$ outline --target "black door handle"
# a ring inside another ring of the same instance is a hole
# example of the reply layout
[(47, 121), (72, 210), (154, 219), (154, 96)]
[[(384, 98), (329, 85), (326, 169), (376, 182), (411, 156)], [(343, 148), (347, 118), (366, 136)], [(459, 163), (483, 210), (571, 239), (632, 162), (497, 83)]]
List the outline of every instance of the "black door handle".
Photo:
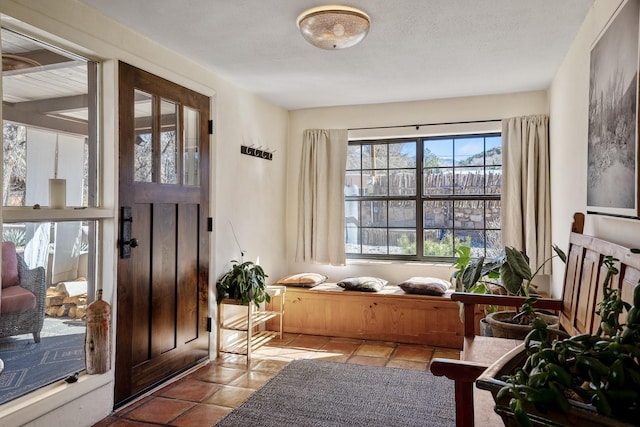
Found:
[(139, 240), (131, 237), (132, 231), (132, 223), (133, 221), (132, 216), (131, 207), (122, 207), (121, 210), (120, 237), (120, 258), (130, 258), (131, 254), (131, 249), (139, 246)]

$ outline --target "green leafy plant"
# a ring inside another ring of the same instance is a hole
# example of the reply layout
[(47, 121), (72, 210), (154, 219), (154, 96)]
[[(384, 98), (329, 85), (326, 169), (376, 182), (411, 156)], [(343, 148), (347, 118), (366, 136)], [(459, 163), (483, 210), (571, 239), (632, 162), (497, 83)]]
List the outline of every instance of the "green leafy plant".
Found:
[(489, 285), (502, 287), (507, 295), (529, 296), (533, 280), (542, 269), (546, 263), (557, 257), (566, 263), (566, 255), (557, 245), (553, 245), (554, 255), (548, 258), (533, 272), (529, 264), (529, 258), (525, 253), (512, 247), (505, 247), (503, 252), (497, 257), (487, 260), (483, 257), (471, 258), (471, 247), (461, 246), (456, 249), (457, 258), (452, 276), (456, 284), (456, 290), (465, 292), (480, 293), (487, 293), (490, 289)]
[[(556, 245), (551, 246), (555, 254), (547, 259), (532, 273), (528, 256), (523, 252), (511, 247), (505, 247), (502, 253), (496, 257), (488, 260), (481, 256), (477, 258), (471, 258), (471, 248), (467, 246), (460, 246), (456, 248), (457, 261), (454, 265), (454, 271), (451, 277), (457, 291), (481, 294), (503, 294), (517, 296), (525, 296), (529, 297), (531, 288), (536, 286), (531, 283), (546, 263), (558, 256), (566, 264), (566, 254)], [(520, 314), (523, 310), (516, 310), (514, 317), (521, 324), (528, 324), (534, 316), (530, 313)], [(498, 311), (498, 307), (494, 305), (485, 305), (484, 310), (485, 316)], [(524, 302), (523, 307), (531, 309), (531, 303)], [(463, 309), (460, 305), (460, 317), (463, 318)]]
[(522, 325), (527, 325), (532, 324), (534, 320), (537, 316), (536, 313), (543, 311), (540, 310), (535, 310), (533, 307), (538, 298), (534, 297), (528, 297), (525, 301), (517, 311), (517, 313), (513, 316), (512, 321)]
[[(497, 399), (510, 396), (509, 404), (519, 425), (530, 427), (531, 423), (527, 410), (529, 403), (542, 413), (555, 410), (565, 413), (570, 409), (569, 399), (593, 405), (599, 414), (607, 416), (613, 415), (623, 420), (634, 422), (640, 414), (640, 283), (635, 287), (632, 304), (622, 301), (619, 290), (611, 287), (612, 277), (618, 273), (615, 258), (608, 257), (603, 261), (608, 270), (603, 285), (603, 299), (598, 310), (602, 320), (598, 333), (570, 336), (560, 331), (553, 331), (560, 336), (550, 341), (546, 323), (540, 319), (533, 320), (533, 327), (525, 339), (524, 345), (527, 353), (527, 358), (523, 366), (504, 378), (506, 385), (498, 392)], [(619, 323), (619, 317), (626, 309), (627, 313), (626, 323)]]
[(222, 275), (216, 282), (217, 298), (217, 304), (220, 304), (225, 297), (240, 300), (242, 304), (255, 303), (256, 306), (263, 302), (270, 302), (270, 296), (266, 291), (266, 280), (267, 276), (261, 266), (249, 261), (241, 263), (233, 259), (231, 269)]
[(17, 247), (21, 247), (25, 246), (25, 233), (23, 230), (13, 229), (9, 229), (2, 232), (2, 240), (12, 242)]

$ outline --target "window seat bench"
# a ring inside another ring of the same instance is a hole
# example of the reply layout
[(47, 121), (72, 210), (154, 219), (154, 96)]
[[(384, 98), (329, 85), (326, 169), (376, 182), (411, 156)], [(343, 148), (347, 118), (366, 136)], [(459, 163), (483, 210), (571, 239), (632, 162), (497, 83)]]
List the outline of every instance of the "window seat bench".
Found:
[[(380, 292), (364, 292), (345, 290), (334, 283), (325, 283), (312, 288), (288, 287), (286, 291), (283, 324), (283, 332), (328, 336), (429, 345), (462, 349), (463, 339), (463, 325), (460, 319), (458, 304), (450, 299), (450, 293), (440, 296), (408, 294), (395, 285), (388, 285)], [(478, 308), (480, 317), (482, 312)]]

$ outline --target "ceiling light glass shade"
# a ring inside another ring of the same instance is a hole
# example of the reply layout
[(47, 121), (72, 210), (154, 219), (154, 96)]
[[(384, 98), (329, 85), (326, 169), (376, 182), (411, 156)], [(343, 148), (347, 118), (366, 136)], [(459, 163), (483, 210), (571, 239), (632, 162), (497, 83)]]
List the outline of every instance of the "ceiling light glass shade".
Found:
[(19, 70), (34, 67), (42, 65), (36, 61), (32, 59), (17, 55), (13, 54), (5, 53), (2, 56), (2, 67), (3, 71), (8, 71)]
[(370, 19), (367, 14), (357, 9), (345, 6), (329, 5), (310, 9), (301, 14), (296, 21), (303, 37), (311, 44), (317, 47), (328, 50), (348, 48), (353, 46), (363, 40), (368, 33), (370, 26)]

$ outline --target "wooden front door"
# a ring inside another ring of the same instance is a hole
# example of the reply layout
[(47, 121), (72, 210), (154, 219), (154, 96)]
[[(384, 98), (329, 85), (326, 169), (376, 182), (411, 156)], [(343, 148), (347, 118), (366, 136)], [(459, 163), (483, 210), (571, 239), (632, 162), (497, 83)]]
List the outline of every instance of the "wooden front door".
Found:
[(126, 64), (119, 63), (119, 201), (120, 207), (117, 318), (115, 374), (115, 406), (120, 406), (155, 385), (205, 359), (208, 355), (207, 310), (209, 247), (208, 219), (209, 187), (209, 101), (207, 97)]

